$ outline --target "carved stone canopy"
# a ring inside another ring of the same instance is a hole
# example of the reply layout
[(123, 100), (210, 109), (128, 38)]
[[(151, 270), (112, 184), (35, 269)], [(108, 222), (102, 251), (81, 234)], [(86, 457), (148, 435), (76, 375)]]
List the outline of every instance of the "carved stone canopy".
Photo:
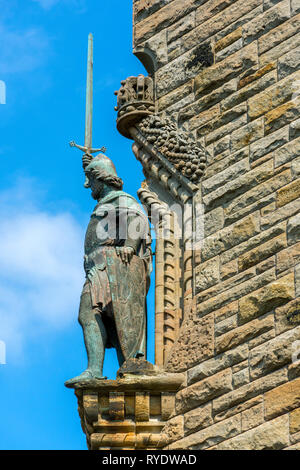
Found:
[(155, 113), (154, 103), (144, 106), (150, 95), (153, 101), (152, 78), (140, 76), (136, 78), (131, 77), (121, 82), (122, 86), (118, 93), (118, 110), (117, 126), (121, 134), (134, 140), (133, 152), (137, 160), (141, 162), (146, 179), (138, 193), (139, 199), (148, 213), (149, 218), (155, 229), (156, 234), (155, 263), (155, 364), (167, 370), (175, 350), (176, 341), (179, 337), (182, 324), (192, 310), (194, 305), (195, 279), (194, 271), (199, 258), (198, 253), (202, 238), (201, 200), (199, 191), (201, 179), (205, 171), (208, 154), (188, 129), (180, 128), (176, 120), (165, 113)]
[(145, 117), (155, 112), (153, 97), (153, 80), (149, 77), (144, 77), (142, 74), (137, 77), (130, 77), (123, 81), (121, 81), (121, 86), (120, 90), (115, 92), (117, 96), (117, 106), (114, 110), (118, 111), (117, 124), (117, 128), (122, 135), (128, 138), (132, 139), (129, 129)]

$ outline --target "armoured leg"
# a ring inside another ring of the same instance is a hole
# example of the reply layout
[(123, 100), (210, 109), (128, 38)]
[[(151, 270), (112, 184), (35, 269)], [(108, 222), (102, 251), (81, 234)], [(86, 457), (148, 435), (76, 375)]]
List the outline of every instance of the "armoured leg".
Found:
[(121, 367), (125, 360), (119, 341), (115, 325), (114, 323), (111, 328), (110, 333), (111, 340), (113, 345), (116, 350), (119, 366)]
[(85, 380), (96, 378), (103, 378), (103, 365), (106, 342), (107, 342), (107, 333), (100, 314), (92, 307), (91, 297), (89, 292), (82, 291), (79, 313), (79, 322), (83, 329), (84, 338), (88, 359), (88, 367), (82, 374), (66, 382), (66, 384), (70, 384)]
[(103, 365), (105, 349), (107, 338), (107, 333), (105, 327), (99, 314), (96, 310), (92, 308), (90, 293), (88, 292), (82, 294), (81, 298), (79, 316), (79, 322), (83, 328), (84, 338), (86, 348), (88, 357), (88, 370), (98, 377), (102, 377)]

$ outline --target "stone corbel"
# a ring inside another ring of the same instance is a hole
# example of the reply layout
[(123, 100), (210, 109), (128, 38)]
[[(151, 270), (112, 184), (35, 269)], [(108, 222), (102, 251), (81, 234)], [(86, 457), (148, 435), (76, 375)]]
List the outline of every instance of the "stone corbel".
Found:
[(89, 382), (73, 385), (78, 401), (78, 407), (82, 428), (87, 438), (87, 445), (90, 450), (148, 450), (164, 448), (167, 444), (167, 436), (162, 432), (174, 409), (175, 395), (180, 388), (185, 385), (185, 374), (166, 374), (145, 361), (131, 360), (126, 363), (126, 370), (119, 369), (117, 380), (93, 380)]

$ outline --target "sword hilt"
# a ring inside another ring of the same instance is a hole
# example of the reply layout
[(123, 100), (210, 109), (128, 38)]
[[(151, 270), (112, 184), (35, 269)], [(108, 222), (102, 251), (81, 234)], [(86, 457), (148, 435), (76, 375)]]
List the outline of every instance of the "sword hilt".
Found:
[(107, 148), (106, 147), (102, 147), (98, 149), (95, 149), (89, 148), (85, 146), (81, 146), (76, 144), (75, 141), (72, 141), (68, 144), (72, 147), (78, 148), (79, 150), (83, 151), (87, 155), (95, 153), (100, 152), (105, 154), (107, 150)]

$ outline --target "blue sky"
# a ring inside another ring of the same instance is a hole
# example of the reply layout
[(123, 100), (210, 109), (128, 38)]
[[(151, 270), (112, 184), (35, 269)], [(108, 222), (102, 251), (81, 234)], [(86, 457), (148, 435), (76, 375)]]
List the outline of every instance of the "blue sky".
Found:
[[(0, 100), (0, 345), (6, 343), (6, 364), (0, 364), (0, 449), (86, 449), (85, 438), (81, 430), (75, 396), (63, 386), (64, 381), (81, 372), (86, 367), (86, 357), (81, 328), (77, 322), (78, 306), (84, 275), (82, 264), (84, 234), (94, 202), (85, 188), (80, 152), (67, 146), (70, 139), (83, 144), (85, 96), (87, 40), (89, 31), (94, 34), (94, 146), (108, 146), (108, 155), (113, 159), (119, 174), (125, 181), (124, 190), (135, 196), (143, 177), (140, 165), (133, 156), (130, 141), (120, 136), (116, 129), (115, 97), (113, 93), (120, 87), (120, 79), (146, 72), (132, 53), (132, 0), (0, 0), (0, 83), (6, 84), (6, 105)], [(149, 360), (153, 362), (153, 283), (149, 296)], [(104, 372), (113, 379), (118, 368), (114, 351), (108, 351)]]

